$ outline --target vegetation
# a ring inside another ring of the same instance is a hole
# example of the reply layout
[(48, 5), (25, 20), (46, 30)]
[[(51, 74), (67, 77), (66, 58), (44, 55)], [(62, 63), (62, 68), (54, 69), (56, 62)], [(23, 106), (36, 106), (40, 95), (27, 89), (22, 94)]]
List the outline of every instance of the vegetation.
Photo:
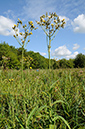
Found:
[[(6, 43), (4, 42), (0, 44), (0, 65), (2, 68), (3, 66), (5, 70), (6, 68), (6, 67), (10, 69), (12, 68), (13, 69), (19, 69), (21, 68), (22, 56), (22, 47), (20, 48), (15, 48), (14, 46), (10, 46)], [(32, 67), (34, 69), (48, 69), (49, 67), (49, 60), (46, 58), (40, 55), (38, 52), (36, 53), (32, 51), (28, 51), (24, 48), (23, 47), (24, 51), (23, 64), (23, 69), (26, 69)], [(79, 53), (75, 59), (68, 59), (70, 60), (63, 59), (56, 61), (55, 59), (51, 59), (51, 66), (50, 64), (51, 69), (64, 68), (84, 68), (85, 66), (85, 55), (84, 55), (80, 53), (80, 55)]]
[(49, 70), (51, 71), (45, 70), (38, 70), (40, 71), (34, 70), (24, 70), (23, 75), (24, 81), (24, 85), (22, 85), (22, 80), (20, 75), (21, 71), (19, 70), (7, 70), (9, 71), (4, 70), (0, 70), (0, 128), (3, 129), (10, 129), (8, 128), (15, 129), (84, 129), (85, 111), (85, 82), (85, 69), (81, 69), (77, 68), (79, 69), (65, 69)]
[[(84, 129), (85, 127), (84, 122), (85, 118), (85, 104), (84, 106), (85, 98), (84, 94), (85, 92), (85, 55), (79, 53), (75, 59), (68, 59), (70, 60), (62, 59), (57, 61), (54, 59), (50, 59), (50, 54), (51, 42), (57, 34), (56, 31), (62, 27), (63, 28), (65, 23), (64, 20), (60, 21), (59, 17), (54, 13), (49, 14), (50, 16), (46, 13), (46, 16), (44, 15), (40, 17), (40, 22), (37, 22), (42, 28), (46, 34), (48, 40), (49, 38), (49, 44), (47, 41), (48, 49), (49, 59), (42, 56), (38, 53), (34, 53), (32, 50), (28, 52), (25, 48), (30, 39), (29, 39), (33, 29), (36, 29), (32, 21), (28, 22), (28, 27), (26, 24), (22, 26), (22, 22), (19, 18), (16, 26), (15, 24), (13, 28), (15, 32), (14, 36), (20, 45), (20, 48), (16, 48), (5, 43), (5, 42), (0, 44), (0, 128), (3, 129)], [(19, 30), (19, 25), (21, 26)]]

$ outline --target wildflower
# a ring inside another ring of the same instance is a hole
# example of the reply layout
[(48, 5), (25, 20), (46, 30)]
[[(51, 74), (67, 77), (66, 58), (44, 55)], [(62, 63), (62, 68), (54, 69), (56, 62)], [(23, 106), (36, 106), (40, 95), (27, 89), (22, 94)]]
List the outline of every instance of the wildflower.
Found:
[(64, 21), (66, 19), (61, 20)]
[(37, 24), (41, 24), (39, 23), (41, 22), (37, 21), (36, 20)]
[(27, 41), (30, 42), (30, 40)]
[(11, 79), (11, 81), (14, 81), (14, 79)]
[(16, 38), (16, 36), (14, 34), (13, 36)]
[(29, 35), (32, 35), (32, 32), (30, 32)]
[(14, 24), (14, 28), (15, 27), (18, 25)]
[(20, 21), (19, 17), (18, 20), (19, 21)]
[(48, 16), (49, 20), (51, 17), (52, 16)]
[(22, 22), (18, 17), (18, 23), (22, 24)]
[(31, 21), (28, 23), (31, 25), (34, 23)]
[(54, 25), (52, 22), (51, 26), (53, 27)]
[(45, 18), (45, 15), (41, 16), (44, 18)]
[(25, 42), (26, 41), (22, 41), (23, 45)]
[(45, 23), (45, 20), (42, 21)]
[(32, 69), (32, 67), (29, 68)]
[(9, 82), (11, 82), (11, 79), (9, 79)]
[(55, 23), (58, 21), (54, 20)]
[(33, 26), (35, 24), (30, 24)]
[(21, 35), (22, 35), (22, 32), (18, 33)]
[(17, 25), (15, 23), (13, 28), (12, 26), (13, 29), (15, 29)]

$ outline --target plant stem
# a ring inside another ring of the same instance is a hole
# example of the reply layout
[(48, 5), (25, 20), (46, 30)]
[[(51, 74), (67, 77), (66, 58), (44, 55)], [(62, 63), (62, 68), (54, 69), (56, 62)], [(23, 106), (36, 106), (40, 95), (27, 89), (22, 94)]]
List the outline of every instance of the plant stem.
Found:
[(50, 68), (50, 54), (51, 42), (51, 37), (49, 35), (49, 40), (48, 51), (49, 63), (49, 70)]
[(24, 49), (22, 45), (22, 69), (21, 67), (22, 71), (22, 86), (24, 84), (23, 79), (23, 61)]

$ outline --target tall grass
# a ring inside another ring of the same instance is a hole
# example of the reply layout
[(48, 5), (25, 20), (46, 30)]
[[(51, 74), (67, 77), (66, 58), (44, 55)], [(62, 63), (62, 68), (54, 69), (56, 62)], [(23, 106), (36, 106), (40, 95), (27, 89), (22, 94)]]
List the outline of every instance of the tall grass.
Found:
[(0, 70), (0, 128), (3, 129), (78, 129), (79, 128), (84, 129), (85, 111), (85, 69), (60, 69), (58, 70), (49, 70), (51, 71), (45, 70), (38, 70), (40, 71), (32, 70), (24, 70), (23, 73), (24, 84), (22, 84), (22, 79), (20, 75), (21, 71), (14, 70), (10, 70), (6, 71)]

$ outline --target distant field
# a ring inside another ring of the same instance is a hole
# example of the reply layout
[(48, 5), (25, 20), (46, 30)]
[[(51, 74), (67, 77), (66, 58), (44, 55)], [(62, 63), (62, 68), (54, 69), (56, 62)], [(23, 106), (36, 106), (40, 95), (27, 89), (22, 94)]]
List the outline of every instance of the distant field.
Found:
[(85, 119), (85, 68), (81, 69), (66, 69), (46, 70), (24, 70), (23, 79), (22, 81), (22, 79), (20, 70), (0, 70), (0, 129), (84, 129)]

